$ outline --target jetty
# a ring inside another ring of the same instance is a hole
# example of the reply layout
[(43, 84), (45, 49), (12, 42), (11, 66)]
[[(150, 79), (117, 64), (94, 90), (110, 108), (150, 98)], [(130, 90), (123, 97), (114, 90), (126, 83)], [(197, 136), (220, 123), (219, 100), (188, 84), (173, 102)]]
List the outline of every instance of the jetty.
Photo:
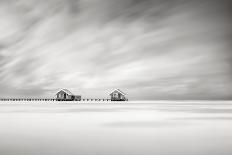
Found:
[(89, 98), (78, 100), (60, 100), (53, 98), (0, 98), (0, 101), (55, 101), (53, 102), (58, 101), (56, 102), (61, 101), (111, 101), (111, 99), (93, 99)]
[(108, 101), (128, 101), (127, 97), (126, 99), (126, 94), (121, 91), (122, 90), (116, 89), (109, 94), (110, 98), (82, 98), (81, 95), (76, 95), (72, 93), (67, 89), (61, 89), (56, 93), (55, 98), (0, 98), (0, 101), (51, 101), (55, 102), (62, 101), (70, 101), (74, 102), (83, 101), (93, 101), (97, 102)]

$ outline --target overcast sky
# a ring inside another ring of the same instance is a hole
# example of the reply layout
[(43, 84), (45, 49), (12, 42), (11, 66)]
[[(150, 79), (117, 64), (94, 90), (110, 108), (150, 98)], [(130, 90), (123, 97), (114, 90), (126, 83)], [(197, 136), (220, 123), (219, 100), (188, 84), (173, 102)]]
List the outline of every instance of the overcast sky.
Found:
[(232, 33), (231, 10), (232, 6), (229, 0), (0, 0), (0, 97), (54, 97), (55, 92), (61, 88), (65, 88), (76, 94), (80, 94), (84, 97), (93, 97), (106, 98), (111, 90), (118, 88), (128, 94), (129, 99), (219, 99), (232, 99), (232, 56), (231, 45)]

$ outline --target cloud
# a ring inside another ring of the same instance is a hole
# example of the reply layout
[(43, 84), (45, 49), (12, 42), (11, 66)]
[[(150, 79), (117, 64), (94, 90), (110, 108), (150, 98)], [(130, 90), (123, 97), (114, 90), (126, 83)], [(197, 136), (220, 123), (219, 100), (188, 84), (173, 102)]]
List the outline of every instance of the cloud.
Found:
[(0, 14), (0, 34), (0, 87), (5, 89), (1, 90), (2, 96), (41, 96), (52, 97), (56, 90), (60, 88), (67, 88), (78, 94), (82, 94), (86, 97), (107, 97), (107, 92), (115, 88), (120, 88), (128, 93), (132, 99), (226, 99), (230, 98), (232, 86), (231, 75), (231, 32), (230, 11), (227, 7), (230, 1), (170, 1), (148, 0), (143, 1), (133, 0), (77, 0), (58, 0), (37, 1), (33, 0), (12, 1), (1, 1)]

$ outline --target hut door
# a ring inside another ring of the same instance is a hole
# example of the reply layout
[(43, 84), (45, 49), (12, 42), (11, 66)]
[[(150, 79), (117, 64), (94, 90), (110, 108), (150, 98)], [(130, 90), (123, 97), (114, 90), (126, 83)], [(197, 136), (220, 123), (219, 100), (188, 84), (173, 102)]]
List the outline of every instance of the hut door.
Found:
[(66, 94), (64, 94), (64, 99), (66, 99)]
[(118, 94), (118, 99), (121, 99), (121, 94)]

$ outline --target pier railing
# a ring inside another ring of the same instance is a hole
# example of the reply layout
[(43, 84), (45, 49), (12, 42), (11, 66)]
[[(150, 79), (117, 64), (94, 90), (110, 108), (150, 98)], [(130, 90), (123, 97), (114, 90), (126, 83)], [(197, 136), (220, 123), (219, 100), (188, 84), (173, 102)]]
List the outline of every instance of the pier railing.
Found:
[(111, 101), (111, 99), (92, 99), (86, 98), (88, 99), (74, 100), (59, 100), (52, 98), (0, 98), (0, 101), (55, 101), (53, 102), (58, 101), (56, 102), (63, 101), (73, 102), (82, 101)]

